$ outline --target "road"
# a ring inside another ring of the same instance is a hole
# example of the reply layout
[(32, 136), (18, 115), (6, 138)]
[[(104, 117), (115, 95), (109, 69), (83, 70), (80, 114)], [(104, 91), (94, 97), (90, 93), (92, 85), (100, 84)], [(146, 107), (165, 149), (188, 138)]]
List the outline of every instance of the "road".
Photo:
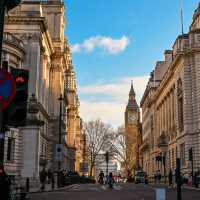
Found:
[[(31, 195), (31, 200), (113, 200), (155, 200), (155, 186), (147, 185), (143, 185), (127, 184), (117, 185), (112, 189), (110, 189), (105, 186), (103, 186), (95, 184), (87, 184), (83, 185), (73, 185), (72, 188), (68, 189), (64, 189), (59, 191), (42, 193), (34, 194)], [(183, 196), (182, 200), (200, 200), (200, 191), (197, 191), (184, 189), (182, 195)], [(176, 193), (174, 189), (167, 189), (167, 200), (176, 200)]]

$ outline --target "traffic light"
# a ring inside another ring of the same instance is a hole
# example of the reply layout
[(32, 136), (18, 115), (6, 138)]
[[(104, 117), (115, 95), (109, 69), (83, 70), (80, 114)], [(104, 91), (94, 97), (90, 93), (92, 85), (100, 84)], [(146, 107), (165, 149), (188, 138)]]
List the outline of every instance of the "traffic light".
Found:
[(193, 159), (193, 149), (191, 147), (189, 150), (189, 161), (192, 161)]
[(5, 116), (6, 119), (4, 123), (9, 126), (13, 126), (16, 127), (20, 126), (24, 126), (26, 122), (27, 110), (28, 89), (29, 71), (24, 69), (11, 68), (11, 74), (15, 82), (16, 86), (16, 92), (14, 97), (8, 108), (6, 109)]

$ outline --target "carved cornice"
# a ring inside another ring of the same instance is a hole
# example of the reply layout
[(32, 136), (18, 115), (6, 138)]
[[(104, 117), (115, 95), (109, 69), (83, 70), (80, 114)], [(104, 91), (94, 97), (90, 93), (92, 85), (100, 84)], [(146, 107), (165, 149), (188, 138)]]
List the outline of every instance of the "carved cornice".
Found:
[[(18, 16), (12, 16), (6, 17), (5, 23), (8, 25), (10, 25), (14, 24), (14, 25), (18, 24), (27, 26), (28, 25), (39, 25), (42, 34), (39, 33), (28, 33), (28, 32), (24, 34), (18, 34), (19, 36), (21, 35), (25, 36), (21, 38), (24, 42), (23, 38), (24, 39), (28, 40), (33, 39), (34, 42), (35, 40), (35, 38), (38, 42), (37, 38), (42, 44), (42, 36), (43, 32), (45, 36), (51, 52), (53, 55), (54, 51), (53, 44), (51, 38), (51, 37), (48, 31), (48, 27), (47, 22), (45, 17), (32, 17), (22, 16), (16, 15)], [(34, 35), (37, 34), (38, 34), (38, 36)], [(28, 36), (29, 35), (31, 36)]]
[(37, 17), (33, 16), (33, 17), (26, 16), (22, 16), (16, 15), (18, 16), (12, 16), (6, 17), (5, 22), (8, 25), (16, 24), (25, 25), (40, 25), (42, 33), (46, 32), (48, 29), (47, 23), (45, 17)]
[(25, 1), (23, 0), (22, 3), (25, 4), (34, 4), (49, 5), (57, 5), (65, 7), (64, 6), (64, 1), (60, 0), (52, 1), (43, 0), (39, 0)]

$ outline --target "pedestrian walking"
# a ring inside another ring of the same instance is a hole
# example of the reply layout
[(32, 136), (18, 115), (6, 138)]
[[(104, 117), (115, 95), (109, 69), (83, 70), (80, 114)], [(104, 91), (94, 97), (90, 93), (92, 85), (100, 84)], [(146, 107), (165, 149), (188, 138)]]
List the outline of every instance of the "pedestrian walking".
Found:
[(11, 182), (8, 175), (6, 173), (4, 169), (3, 165), (0, 165), (0, 198), (3, 200), (9, 200), (10, 198), (10, 188)]
[(55, 187), (55, 184), (54, 173), (52, 173), (51, 180), (51, 185), (53, 191)]
[(172, 185), (172, 181), (173, 177), (172, 170), (170, 169), (168, 176), (169, 187), (173, 186)]
[(101, 171), (98, 177), (98, 180), (99, 184), (103, 184), (104, 182), (104, 175), (103, 171)]
[(50, 168), (47, 173), (48, 180), (48, 184), (52, 183), (51, 182), (52, 176), (52, 172)]
[(108, 182), (109, 188), (113, 188), (114, 180), (112, 172), (110, 172), (108, 178)]
[(26, 192), (29, 192), (30, 188), (30, 182), (29, 178), (26, 178)]
[(41, 188), (39, 188), (43, 191), (45, 189), (45, 185), (47, 176), (47, 172), (46, 171), (44, 167), (40, 173), (40, 178)]
[(199, 182), (198, 183), (199, 179), (198, 181), (198, 174), (199, 176), (198, 170), (196, 173), (195, 171), (194, 178), (194, 184), (196, 188), (198, 188)]

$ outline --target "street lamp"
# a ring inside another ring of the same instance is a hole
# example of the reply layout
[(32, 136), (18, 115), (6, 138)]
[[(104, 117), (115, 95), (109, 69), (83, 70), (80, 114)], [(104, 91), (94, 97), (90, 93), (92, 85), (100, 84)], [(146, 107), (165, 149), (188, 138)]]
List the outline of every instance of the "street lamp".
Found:
[(108, 177), (108, 170), (109, 156), (109, 152), (107, 150), (105, 154), (106, 166), (106, 174)]
[[(59, 111), (59, 129), (58, 142), (59, 148), (58, 146), (57, 150), (59, 154), (63, 153), (60, 151), (62, 151), (61, 147), (62, 141), (61, 142), (62, 132), (62, 123), (61, 125), (62, 121), (62, 102), (64, 99), (62, 95), (62, 93), (58, 99), (59, 103), (59, 108), (60, 106)], [(61, 168), (61, 156), (59, 156), (58, 163), (58, 187), (62, 186), (61, 185), (61, 176), (60, 172)]]

